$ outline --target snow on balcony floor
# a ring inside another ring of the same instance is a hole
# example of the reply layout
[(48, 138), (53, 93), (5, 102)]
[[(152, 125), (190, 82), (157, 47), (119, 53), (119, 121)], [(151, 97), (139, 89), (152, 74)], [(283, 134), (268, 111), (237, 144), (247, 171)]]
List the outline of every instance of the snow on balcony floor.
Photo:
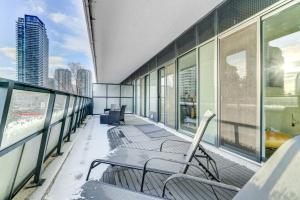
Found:
[[(110, 150), (109, 142), (107, 136), (107, 131), (113, 126), (103, 125), (99, 124), (99, 116), (94, 116), (87, 120), (87, 124), (85, 127), (78, 130), (79, 131), (75, 142), (71, 151), (64, 163), (53, 184), (45, 198), (45, 199), (50, 200), (64, 200), (73, 199), (77, 197), (80, 192), (80, 187), (86, 182), (85, 180), (89, 166), (92, 160), (103, 156), (109, 152)], [(102, 172), (108, 167), (104, 165), (102, 171), (100, 165), (97, 171), (97, 176), (100, 177), (102, 176)]]

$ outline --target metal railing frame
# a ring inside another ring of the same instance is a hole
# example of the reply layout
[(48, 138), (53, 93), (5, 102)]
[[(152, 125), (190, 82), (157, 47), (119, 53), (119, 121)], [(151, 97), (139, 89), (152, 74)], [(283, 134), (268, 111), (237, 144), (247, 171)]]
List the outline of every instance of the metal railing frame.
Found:
[[(1, 144), (7, 120), (11, 101), (14, 89), (26, 91), (30, 91), (40, 93), (45, 93), (49, 94), (46, 116), (44, 123), (43, 128), (0, 150), (0, 157), (4, 156), (17, 148), (21, 148), (19, 160), (17, 162), (17, 166), (12, 178), (11, 176), (12, 184), (10, 185), (10, 193), (6, 199), (9, 200), (15, 196), (19, 190), (23, 188), (26, 183), (33, 177), (32, 186), (40, 186), (43, 182), (41, 175), (45, 160), (56, 150), (55, 156), (62, 155), (63, 137), (65, 128), (67, 128), (68, 132), (65, 138), (69, 142), (71, 138), (70, 135), (76, 131), (76, 128), (80, 127), (87, 115), (91, 114), (89, 107), (92, 103), (91, 98), (55, 90), (27, 84), (2, 78), (0, 78), (0, 87), (6, 89), (6, 93), (3, 106), (3, 110), (0, 123), (0, 144)], [(23, 155), (23, 151), (27, 143), (38, 136), (42, 135), (39, 147), (37, 160), (33, 160), (32, 162), (36, 162), (35, 168), (24, 178), (19, 185), (15, 185), (16, 178), (19, 172), (19, 168)], [(63, 116), (61, 119), (51, 123), (52, 115), (54, 110), (56, 95), (62, 95), (66, 96)], [(58, 142), (48, 155), (45, 156), (48, 145), (48, 141), (51, 133), (50, 129), (61, 123)], [(75, 97), (74, 103), (71, 114), (68, 116), (68, 110), (71, 96)], [(69, 127), (66, 124), (66, 119), (71, 116)], [(79, 100), (77, 112), (75, 109), (79, 98)]]

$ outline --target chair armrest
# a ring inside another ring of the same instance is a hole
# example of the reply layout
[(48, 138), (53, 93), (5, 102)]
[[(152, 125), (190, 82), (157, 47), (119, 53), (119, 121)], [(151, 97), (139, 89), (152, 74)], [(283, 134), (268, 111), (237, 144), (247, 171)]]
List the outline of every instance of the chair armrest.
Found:
[(170, 139), (166, 139), (168, 140), (164, 140), (161, 144), (160, 147), (160, 151), (162, 151), (163, 145), (167, 142), (174, 141), (172, 142), (185, 143), (189, 143), (190, 145), (191, 142), (180, 140)]
[(240, 188), (239, 188), (235, 186), (222, 183), (210, 180), (204, 179), (205, 178), (196, 177), (184, 174), (173, 174), (175, 175), (171, 175), (164, 183), (163, 191), (162, 196), (163, 197), (165, 196), (165, 192), (168, 181), (169, 183), (172, 180), (179, 178), (181, 178), (185, 179), (190, 180), (201, 183), (206, 185), (218, 187), (222, 189), (238, 192), (240, 191)]

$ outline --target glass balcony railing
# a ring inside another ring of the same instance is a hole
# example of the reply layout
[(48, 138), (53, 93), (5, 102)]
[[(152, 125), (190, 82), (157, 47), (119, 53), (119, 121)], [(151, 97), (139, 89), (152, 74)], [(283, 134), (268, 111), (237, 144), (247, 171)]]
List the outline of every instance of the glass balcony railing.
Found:
[(71, 134), (75, 133), (76, 130), (90, 112), (91, 103), (91, 99), (87, 97), (79, 96), (63, 92), (29, 85), (0, 78), (0, 176), (0, 200), (11, 199), (33, 176), (34, 184), (40, 184), (40, 176), (42, 167), (47, 158), (52, 154), (60, 155), (60, 150), (65, 140), (70, 140)]

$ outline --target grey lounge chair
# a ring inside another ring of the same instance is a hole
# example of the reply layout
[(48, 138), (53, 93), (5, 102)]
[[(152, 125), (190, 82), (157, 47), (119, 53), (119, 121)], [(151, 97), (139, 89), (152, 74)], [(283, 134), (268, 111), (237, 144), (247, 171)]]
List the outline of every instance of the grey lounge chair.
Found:
[[(141, 187), (141, 193), (143, 190), (144, 182), (146, 173), (149, 172), (159, 173), (163, 174), (170, 175), (178, 173), (187, 173), (190, 166), (196, 168), (204, 174), (206, 178), (215, 180), (219, 182), (219, 176), (216, 164), (214, 160), (208, 155), (204, 149), (200, 144), (200, 142), (206, 129), (208, 124), (215, 115), (212, 111), (206, 111), (194, 137), (194, 139), (189, 148), (186, 154), (182, 154), (158, 151), (144, 150), (138, 149), (124, 148), (120, 147), (114, 150), (105, 157), (101, 159), (97, 159), (92, 162), (90, 166), (86, 180), (88, 180), (92, 169), (101, 164), (109, 164), (114, 166), (118, 166), (135, 169), (143, 170), (143, 173)], [(196, 154), (197, 147), (200, 149), (201, 155)], [(192, 159), (194, 159), (199, 163), (197, 164), (191, 163)], [(200, 159), (205, 159), (206, 165), (201, 162)]]
[(175, 179), (182, 178), (208, 185), (221, 188), (225, 190), (229, 190), (238, 192), (235, 196), (233, 200), (251, 200), (255, 199), (258, 200), (262, 199), (267, 200), (296, 200), (300, 199), (300, 172), (299, 168), (300, 164), (300, 135), (291, 139), (282, 145), (269, 159), (254, 175), (245, 185), (242, 189), (240, 189), (234, 186), (214, 181), (182, 174), (175, 174), (169, 177), (165, 182), (163, 190), (163, 198), (165, 193), (166, 187), (168, 182)]
[(77, 200), (130, 200), (162, 200), (164, 199), (158, 197), (152, 196), (142, 193), (133, 191), (115, 186), (116, 185), (112, 185), (105, 183), (91, 180), (87, 182), (81, 187), (82, 191), (80, 195), (82, 197)]

